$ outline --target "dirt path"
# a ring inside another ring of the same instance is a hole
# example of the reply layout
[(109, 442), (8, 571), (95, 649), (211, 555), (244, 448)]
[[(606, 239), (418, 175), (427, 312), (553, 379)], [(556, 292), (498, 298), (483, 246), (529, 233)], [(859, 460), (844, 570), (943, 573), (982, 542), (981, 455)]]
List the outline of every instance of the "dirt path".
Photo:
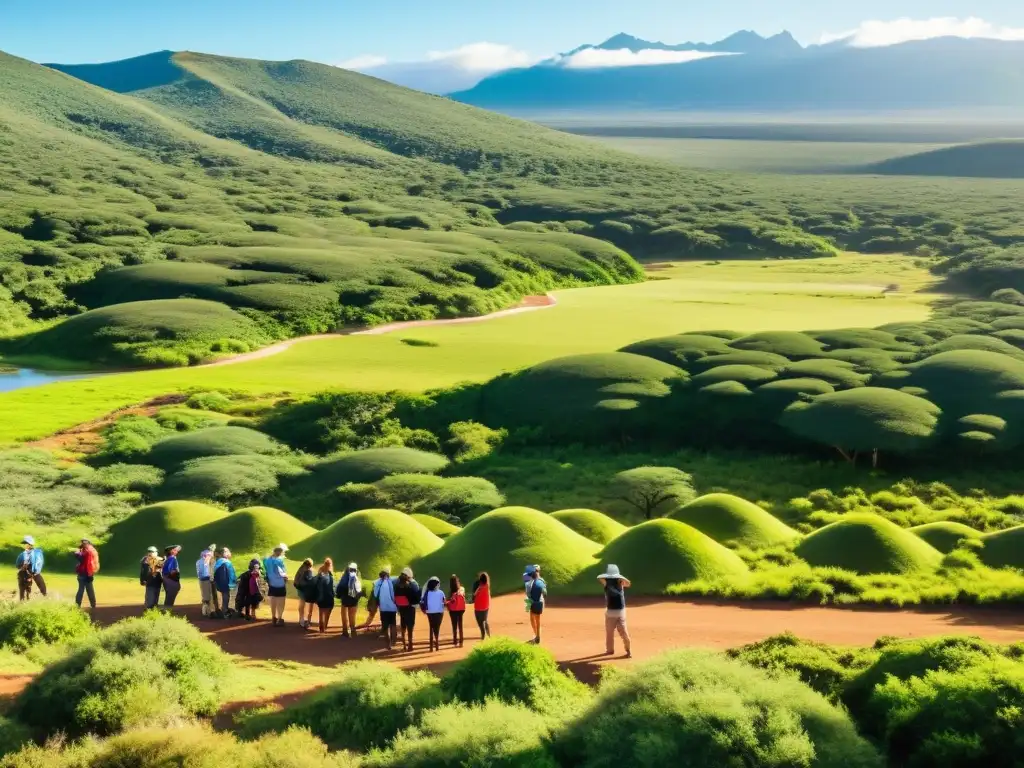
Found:
[(152, 416), (163, 407), (184, 403), (187, 398), (182, 394), (172, 394), (158, 397), (143, 403), (122, 408), (95, 419), (73, 426), (42, 439), (25, 443), (24, 446), (52, 450), (68, 451), (74, 453), (92, 453), (99, 449), (102, 439), (101, 433), (103, 429), (121, 418), (129, 415)]
[(285, 351), (300, 343), (356, 335), (382, 335), (401, 330), (424, 327), (482, 322), (516, 314), (552, 307), (557, 303), (555, 297), (548, 295), (527, 296), (515, 307), (485, 315), (445, 319), (397, 322), (360, 330), (343, 333), (310, 335), (286, 340), (257, 350), (203, 365), (194, 368), (205, 368), (225, 366), (270, 357)]

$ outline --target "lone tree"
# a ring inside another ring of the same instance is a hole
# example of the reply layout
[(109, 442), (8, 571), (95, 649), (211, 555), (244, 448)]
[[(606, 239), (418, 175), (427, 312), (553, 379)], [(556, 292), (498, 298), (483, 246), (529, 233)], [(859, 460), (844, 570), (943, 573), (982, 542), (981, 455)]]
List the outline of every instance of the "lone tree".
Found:
[(636, 510), (642, 513), (646, 521), (659, 517), (696, 498), (691, 475), (677, 468), (645, 466), (617, 473), (612, 480), (609, 487), (609, 496), (611, 501), (631, 512)]
[(809, 402), (794, 403), (783, 412), (779, 421), (788, 430), (804, 438), (833, 447), (851, 464), (856, 464), (859, 453), (871, 451), (873, 466), (877, 466), (880, 451), (907, 453), (923, 448), (934, 436), (941, 410), (927, 399), (893, 389), (863, 387), (820, 396)]
[(474, 477), (441, 477), (423, 474), (396, 474), (384, 478), (372, 484), (350, 483), (338, 488), (337, 493), (347, 507), (358, 509), (375, 508), (396, 509), (405, 512), (430, 514), (451, 521), (466, 522), (477, 513), (491, 510), (503, 506), (505, 498), (494, 484), (484, 478)]

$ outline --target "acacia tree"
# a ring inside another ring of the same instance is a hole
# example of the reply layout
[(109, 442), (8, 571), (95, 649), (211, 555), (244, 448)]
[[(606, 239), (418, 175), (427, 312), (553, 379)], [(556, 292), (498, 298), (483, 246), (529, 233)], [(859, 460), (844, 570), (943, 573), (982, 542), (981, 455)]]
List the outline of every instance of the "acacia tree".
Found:
[(798, 436), (833, 447), (850, 463), (855, 464), (860, 452), (871, 452), (873, 466), (877, 466), (880, 451), (907, 453), (923, 448), (934, 436), (941, 409), (926, 399), (894, 389), (863, 387), (819, 396), (812, 401), (794, 403), (785, 410), (779, 420), (780, 424)]
[(484, 478), (474, 477), (441, 477), (423, 474), (396, 474), (384, 478), (372, 484), (350, 483), (340, 487), (336, 492), (347, 507), (355, 509), (376, 508), (388, 508), (410, 513), (421, 513), (430, 514), (454, 522), (466, 522), (477, 512), (487, 511), (503, 506), (505, 498), (494, 484)]
[(643, 514), (645, 521), (660, 516), (696, 498), (691, 475), (677, 468), (645, 466), (617, 473), (609, 484), (608, 495), (610, 501), (631, 511), (636, 510)]

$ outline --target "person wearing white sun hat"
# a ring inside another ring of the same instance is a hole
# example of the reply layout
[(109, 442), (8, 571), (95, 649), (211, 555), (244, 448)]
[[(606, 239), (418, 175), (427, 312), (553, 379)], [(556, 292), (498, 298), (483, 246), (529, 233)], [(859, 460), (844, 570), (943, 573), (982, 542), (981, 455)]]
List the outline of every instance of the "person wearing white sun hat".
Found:
[(342, 609), (342, 638), (354, 637), (356, 633), (356, 617), (358, 605), (363, 593), (362, 581), (358, 571), (358, 565), (354, 562), (349, 562), (344, 574), (338, 579), (336, 595), (339, 599)]
[(284, 559), (284, 555), (288, 550), (287, 544), (281, 543), (274, 548), (271, 556), (265, 559), (263, 564), (268, 587), (267, 591), (272, 615), (272, 626), (285, 626), (284, 616), (286, 604), (288, 575)]
[(604, 573), (597, 577), (604, 589), (606, 608), (605, 617), (606, 655), (614, 655), (615, 632), (622, 638), (626, 658), (631, 658), (631, 642), (626, 623), (626, 605), (625, 590), (630, 586), (630, 582), (620, 571), (617, 565), (608, 564)]

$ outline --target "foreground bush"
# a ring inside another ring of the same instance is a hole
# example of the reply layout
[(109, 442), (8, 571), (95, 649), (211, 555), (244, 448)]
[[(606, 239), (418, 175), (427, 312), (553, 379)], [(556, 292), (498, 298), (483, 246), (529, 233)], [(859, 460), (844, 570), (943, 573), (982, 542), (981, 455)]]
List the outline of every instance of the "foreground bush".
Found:
[(10, 602), (0, 604), (0, 646), (7, 646), (20, 652), (41, 644), (46, 645), (71, 642), (92, 633), (92, 625), (87, 615), (72, 602), (39, 599), (28, 602)]
[(343, 665), (340, 680), (284, 711), (255, 716), (243, 723), (242, 734), (254, 734), (285, 729), (290, 724), (304, 727), (335, 749), (350, 749), (360, 751), (383, 746), (398, 732), (418, 721), (420, 713), (425, 709), (439, 704), (444, 698), (436, 677), (427, 672), (404, 672), (389, 664), (373, 661), (358, 661)]
[(229, 661), (220, 649), (184, 620), (155, 614), (120, 622), (98, 633), (63, 660), (48, 668), (28, 686), (15, 701), (12, 715), (42, 736), (62, 731), (73, 738), (85, 734), (110, 735), (136, 725), (151, 725), (183, 716), (213, 715), (219, 707), (219, 685), (228, 672)]
[(799, 681), (790, 678), (773, 679), (763, 672), (709, 651), (677, 651), (603, 680), (596, 698), (585, 714), (553, 737), (553, 751), (560, 764), (596, 768), (619, 766), (656, 767), (671, 765), (716, 768), (723, 766), (815, 766), (819, 768), (868, 768), (882, 765), (877, 752), (858, 735), (849, 717)]

